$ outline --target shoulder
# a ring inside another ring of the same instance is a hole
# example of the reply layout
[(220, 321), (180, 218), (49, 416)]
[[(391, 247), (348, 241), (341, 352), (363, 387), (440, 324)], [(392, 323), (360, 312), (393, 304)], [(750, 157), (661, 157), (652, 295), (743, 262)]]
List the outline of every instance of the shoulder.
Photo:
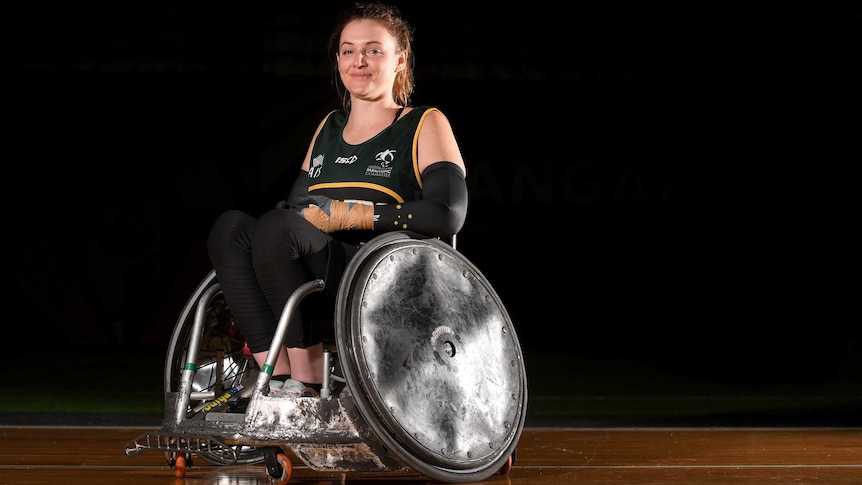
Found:
[(419, 125), (418, 139), (419, 143), (418, 156), (418, 168), (421, 173), (426, 167), (435, 162), (442, 161), (448, 161), (456, 164), (465, 172), (462, 155), (448, 117), (436, 107), (422, 107), (422, 119)]
[(343, 126), (346, 117), (343, 112), (337, 110), (333, 110), (326, 114), (319, 123), (315, 131), (314, 138), (316, 138), (321, 131), (326, 127), (331, 127), (333, 126), (338, 127)]
[(420, 127), (446, 128), (451, 129), (448, 118), (441, 112), (439, 108), (431, 106), (420, 106), (411, 109), (415, 116), (417, 116)]
[(320, 125), (322, 126), (328, 122), (331, 121), (335, 123), (342, 123), (347, 117), (343, 111), (339, 110), (333, 110), (326, 114), (322, 120), (321, 119)]
[(452, 128), (447, 116), (439, 109), (435, 107), (422, 107), (422, 112), (421, 119), (419, 123), (422, 132), (438, 135), (442, 133), (452, 133)]
[(430, 115), (438, 115), (442, 116), (442, 112), (437, 107), (431, 106), (417, 106), (415, 107), (410, 107), (406, 108), (407, 113), (413, 112), (415, 115), (419, 115), (421, 117), (426, 117)]

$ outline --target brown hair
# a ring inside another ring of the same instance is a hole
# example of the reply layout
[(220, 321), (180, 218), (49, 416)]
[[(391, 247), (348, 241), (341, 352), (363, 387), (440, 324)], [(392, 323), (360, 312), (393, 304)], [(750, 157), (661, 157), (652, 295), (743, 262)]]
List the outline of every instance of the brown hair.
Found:
[(337, 54), (339, 50), (339, 43), (341, 34), (345, 26), (352, 21), (364, 19), (374, 20), (383, 24), (394, 38), (399, 49), (406, 52), (406, 59), (405, 68), (398, 72), (394, 82), (392, 96), (397, 103), (403, 106), (407, 106), (414, 87), (414, 77), (413, 70), (414, 62), (412, 48), (413, 27), (404, 19), (397, 7), (377, 2), (357, 3), (341, 12), (336, 19), (336, 23), (329, 40), (328, 52), (333, 56), (333, 83), (337, 92), (341, 98), (343, 107), (346, 112), (350, 111), (350, 95), (341, 80), (338, 69)]

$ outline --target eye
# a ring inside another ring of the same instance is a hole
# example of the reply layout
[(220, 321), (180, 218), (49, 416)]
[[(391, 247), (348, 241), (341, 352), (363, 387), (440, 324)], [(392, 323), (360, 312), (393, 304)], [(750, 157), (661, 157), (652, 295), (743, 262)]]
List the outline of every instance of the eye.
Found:
[(346, 50), (348, 49), (341, 51), (341, 55), (347, 56), (348, 55), (352, 54), (352, 50)]
[(367, 56), (379, 56), (383, 54), (383, 51), (379, 49), (368, 49), (365, 54)]

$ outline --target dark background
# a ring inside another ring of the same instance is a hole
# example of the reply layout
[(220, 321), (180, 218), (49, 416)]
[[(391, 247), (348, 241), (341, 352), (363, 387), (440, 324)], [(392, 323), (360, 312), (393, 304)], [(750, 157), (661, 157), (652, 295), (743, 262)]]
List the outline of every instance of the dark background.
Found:
[[(525, 349), (632, 357), (689, 373), (731, 380), (797, 381), (827, 378), (839, 362), (859, 356), (858, 214), (860, 9), (856, 6), (748, 8), (717, 3), (670, 7), (594, 2), (565, 6), (549, 2), (473, 7), (464, 2), (400, 2), (415, 29), (416, 85), (413, 105), (434, 104), (450, 117), (467, 163), (472, 205), (457, 247), (484, 272), (506, 304)], [(277, 6), (36, 5), (11, 7), (7, 15), (6, 138), (5, 237), (7, 244), (7, 328), (17, 328), (20, 340), (38, 349), (124, 349), (162, 352), (180, 309), (209, 268), (203, 243), (215, 215), (230, 207), (258, 213), (273, 207), (289, 188), (316, 124), (336, 104), (325, 47), (335, 13), (346, 1), (301, 7)]]

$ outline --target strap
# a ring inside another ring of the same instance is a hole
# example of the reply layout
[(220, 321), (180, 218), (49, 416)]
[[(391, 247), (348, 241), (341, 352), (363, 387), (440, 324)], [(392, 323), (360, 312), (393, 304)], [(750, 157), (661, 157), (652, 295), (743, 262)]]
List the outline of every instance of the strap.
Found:
[(402, 113), (405, 108), (403, 105), (398, 111), (393, 120), (392, 123), (393, 124), (398, 120)]

